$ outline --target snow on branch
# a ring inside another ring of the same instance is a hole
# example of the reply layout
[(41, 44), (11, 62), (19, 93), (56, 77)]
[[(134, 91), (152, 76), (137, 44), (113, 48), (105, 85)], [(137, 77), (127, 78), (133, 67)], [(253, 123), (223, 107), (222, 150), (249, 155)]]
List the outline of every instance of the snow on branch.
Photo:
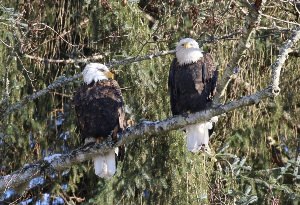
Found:
[[(6, 105), (8, 103), (0, 102), (0, 121), (0, 122), (7, 118), (10, 114), (21, 109), (28, 103), (48, 93), (53, 90), (72, 82), (81, 77), (81, 73), (75, 75), (70, 77), (61, 76), (46, 88), (33, 93), (33, 94), (24, 97), (20, 101), (13, 104), (5, 107), (1, 105), (4, 104)], [(123, 59), (119, 61), (112, 61), (107, 63), (106, 66), (110, 68), (116, 66), (121, 65), (125, 65), (146, 60), (150, 60), (154, 58), (172, 54), (174, 54), (176, 50), (171, 50), (167, 51), (160, 51), (156, 53), (142, 56), (130, 57)], [(48, 59), (29, 55), (25, 54), (24, 57), (34, 60), (42, 62), (53, 63), (63, 63), (67, 64), (76, 63), (86, 63), (90, 61), (99, 60), (104, 57), (101, 55), (95, 55), (91, 57), (87, 58), (79, 59), (69, 59), (65, 60), (59, 59)], [(229, 38), (240, 33), (240, 30), (221, 37), (216, 37), (204, 42), (213, 42)]]
[[(17, 187), (42, 174), (48, 174), (54, 172), (61, 171), (71, 167), (71, 166), (91, 159), (97, 153), (101, 154), (106, 152), (114, 147), (129, 143), (136, 139), (155, 134), (157, 136), (165, 132), (178, 129), (187, 125), (210, 120), (213, 116), (217, 116), (245, 106), (256, 104), (264, 99), (278, 94), (279, 88), (279, 80), (281, 69), (291, 48), (300, 38), (300, 27), (297, 27), (289, 40), (286, 41), (281, 48), (277, 59), (272, 66), (272, 78), (271, 85), (263, 90), (249, 96), (245, 96), (239, 99), (226, 104), (217, 106), (207, 110), (182, 116), (176, 116), (160, 121), (153, 122), (151, 121), (143, 121), (137, 125), (129, 128), (122, 134), (120, 139), (114, 146), (110, 141), (100, 144), (86, 145), (74, 150), (68, 154), (56, 154), (45, 158), (37, 162), (25, 165), (20, 169), (8, 175), (2, 176), (0, 178), (0, 192), (4, 191), (9, 188)], [(72, 77), (60, 77), (46, 88), (35, 93), (29, 96), (24, 97), (21, 101), (14, 104), (6, 108), (4, 112), (0, 116), (2, 120), (13, 112), (20, 109), (29, 102), (47, 93), (52, 90), (67, 84), (79, 78), (82, 74), (77, 74)], [(141, 57), (129, 58), (119, 61), (114, 61), (107, 64), (109, 68), (116, 65), (123, 65), (174, 53), (174, 51), (164, 51), (159, 53), (143, 56)], [(232, 67), (238, 60), (241, 56), (237, 53), (234, 57), (236, 61), (232, 60), (230, 65), (225, 72), (221, 83), (226, 84), (226, 79), (228, 80), (233, 73)], [(252, 29), (246, 31), (246, 35), (241, 36), (244, 41), (243, 46), (239, 46), (237, 50), (244, 51), (246, 48), (246, 42), (247, 42), (252, 30), (255, 26), (253, 24)], [(259, 22), (257, 18), (252, 24)]]
[(261, 0), (263, 1), (256, 1), (254, 5), (250, 5), (248, 1), (241, 1), (241, 3), (249, 9), (248, 14), (246, 17), (245, 24), (242, 30), (241, 38), (240, 39), (237, 43), (237, 47), (235, 51), (234, 51), (230, 61), (225, 69), (221, 79), (218, 82), (216, 95), (214, 100), (216, 104), (219, 103), (220, 99), (224, 94), (226, 90), (228, 84), (233, 77), (234, 77), (236, 68), (238, 65), (242, 56), (245, 52), (250, 46), (250, 39), (252, 34), (259, 25), (261, 20), (261, 9), (264, 5), (266, 2), (266, 0)]
[(157, 136), (165, 132), (182, 128), (187, 125), (210, 120), (213, 116), (217, 116), (234, 110), (238, 108), (255, 104), (268, 97), (272, 96), (271, 87), (251, 95), (246, 96), (224, 105), (199, 112), (190, 114), (183, 116), (181, 115), (154, 122), (150, 121), (143, 121), (137, 125), (129, 128), (123, 133), (121, 134), (120, 139), (114, 146), (110, 141), (100, 144), (91, 144), (83, 146), (67, 154), (55, 154), (37, 162), (26, 165), (20, 169), (8, 175), (0, 177), (0, 191), (4, 191), (8, 189), (17, 187), (42, 174), (49, 174), (58, 171), (62, 171), (74, 165), (91, 159), (96, 154), (106, 153), (109, 149), (129, 143), (136, 139), (145, 137), (154, 134)]
[(300, 26), (296, 27), (290, 39), (288, 39), (280, 49), (278, 57), (272, 66), (272, 79), (271, 84), (272, 88), (272, 92), (274, 95), (278, 95), (280, 91), (279, 84), (281, 70), (284, 63), (287, 58), (289, 53), (292, 52), (292, 49), (291, 49), (300, 38)]
[[(123, 133), (121, 134), (120, 139), (115, 145), (108, 141), (102, 144), (86, 145), (74, 150), (68, 154), (55, 154), (37, 162), (25, 165), (20, 169), (8, 175), (0, 177), (0, 191), (4, 191), (9, 188), (17, 187), (42, 174), (48, 174), (54, 171), (62, 171), (74, 165), (91, 159), (97, 153), (104, 153), (113, 148), (125, 144), (129, 143), (136, 139), (155, 134), (157, 136), (165, 132), (182, 128), (187, 125), (210, 120), (213, 116), (217, 116), (245, 106), (256, 104), (266, 98), (274, 96), (274, 84), (278, 86), (281, 68), (286, 59), (286, 56), (289, 50), (300, 38), (300, 30), (299, 26), (294, 32), (289, 40), (285, 42), (280, 50), (278, 58), (271, 67), (273, 71), (272, 76), (272, 81), (271, 85), (263, 90), (251, 95), (243, 97), (239, 99), (226, 104), (217, 106), (207, 110), (182, 116), (176, 116), (160, 121), (153, 122), (149, 121), (143, 121), (137, 125), (129, 128)], [(48, 86), (49, 90), (56, 88), (74, 80), (81, 76), (78, 74), (70, 78), (64, 78), (59, 81), (59, 79), (54, 83)], [(36, 93), (36, 94), (26, 98), (27, 101), (32, 100), (42, 95), (44, 93)], [(123, 65), (132, 62), (131, 60), (128, 61), (118, 62)], [(20, 108), (25, 105), (21, 103), (16, 109)], [(50, 92), (46, 90), (42, 92)]]

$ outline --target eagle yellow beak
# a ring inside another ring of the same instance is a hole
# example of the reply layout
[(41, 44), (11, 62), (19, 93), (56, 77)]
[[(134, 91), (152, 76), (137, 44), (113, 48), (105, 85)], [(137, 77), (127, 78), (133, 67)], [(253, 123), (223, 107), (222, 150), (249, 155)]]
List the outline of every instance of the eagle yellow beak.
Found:
[(183, 46), (185, 48), (191, 48), (192, 47), (190, 43), (184, 43)]
[(109, 71), (108, 71), (106, 72), (105, 73), (106, 77), (110, 79), (114, 79), (114, 73)]

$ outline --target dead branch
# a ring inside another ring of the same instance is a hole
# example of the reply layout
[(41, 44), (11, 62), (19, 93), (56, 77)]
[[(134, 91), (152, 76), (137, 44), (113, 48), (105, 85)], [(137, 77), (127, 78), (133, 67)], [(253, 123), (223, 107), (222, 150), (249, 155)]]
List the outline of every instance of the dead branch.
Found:
[(5, 176), (0, 177), (0, 191), (4, 191), (9, 188), (17, 187), (42, 174), (49, 174), (54, 172), (52, 171), (62, 171), (76, 164), (92, 159), (95, 154), (99, 154), (107, 152), (108, 150), (118, 146), (132, 142), (133, 140), (155, 134), (157, 136), (165, 132), (182, 128), (187, 125), (210, 120), (213, 116), (217, 116), (234, 110), (238, 108), (255, 104), (268, 97), (272, 96), (271, 87), (251, 95), (243, 97), (240, 99), (218, 107), (184, 116), (176, 116), (160, 121), (153, 122), (151, 121), (143, 121), (137, 125), (129, 128), (120, 136), (120, 140), (114, 145), (109, 141), (101, 144), (92, 144), (81, 147), (67, 154), (62, 155), (60, 154), (55, 154), (35, 163), (29, 164), (26, 165), (19, 170)]
[[(136, 139), (155, 134), (157, 136), (165, 132), (178, 129), (188, 125), (210, 120), (213, 116), (217, 116), (245, 106), (256, 104), (266, 98), (275, 96), (274, 87), (277, 88), (279, 84), (279, 78), (281, 70), (290, 49), (300, 38), (300, 28), (298, 27), (294, 32), (289, 40), (286, 41), (281, 48), (279, 56), (272, 66), (272, 78), (271, 85), (263, 90), (251, 95), (243, 97), (238, 100), (206, 110), (199, 112), (190, 114), (186, 116), (176, 116), (160, 121), (153, 122), (149, 121), (144, 121), (137, 125), (129, 128), (122, 134), (120, 140), (114, 145), (108, 141), (104, 143), (86, 146), (81, 147), (67, 154), (55, 154), (51, 156), (32, 164), (26, 165), (22, 168), (8, 175), (0, 177), (0, 191), (4, 191), (8, 188), (18, 187), (20, 185), (41, 174), (41, 170), (45, 173), (51, 173), (51, 171), (60, 171), (68, 168), (75, 164), (78, 164), (84, 161), (89, 160), (97, 153), (98, 154), (104, 153), (113, 148), (130, 142)], [(43, 90), (38, 92), (33, 95), (25, 97), (22, 101), (11, 106), (10, 109), (6, 110), (6, 116), (10, 113), (23, 107), (28, 102), (56, 88), (74, 80), (80, 77), (82, 74), (78, 74), (70, 78), (60, 78)], [(124, 65), (135, 61), (131, 58), (117, 62), (113, 62), (108, 66), (117, 65)], [(135, 60), (151, 59), (153, 56), (166, 55), (170, 52), (166, 52), (150, 56), (140, 57)]]
[[(80, 73), (70, 77), (61, 76), (46, 88), (39, 91), (33, 93), (33, 94), (23, 97), (23, 99), (18, 102), (17, 102), (6, 107), (0, 107), (0, 122), (5, 120), (10, 114), (23, 108), (27, 103), (31, 102), (39, 97), (43, 96), (51, 91), (56, 89), (69, 83), (74, 81), (82, 76), (82, 74)], [(173, 50), (169, 51), (161, 51), (157, 53), (145, 55), (146, 56), (131, 57), (118, 61), (114, 61), (107, 63), (107, 67), (112, 67), (118, 65), (124, 65), (129, 64), (135, 62), (139, 62), (144, 60), (148, 60), (153, 58), (162, 56), (175, 53), (175, 52), (176, 51)], [(4, 103), (0, 102), (0, 105), (7, 105)], [(42, 60), (44, 59), (39, 59)], [(71, 59), (70, 62), (72, 61)]]
[(237, 43), (237, 47), (235, 52), (230, 61), (225, 69), (222, 77), (219, 81), (217, 87), (217, 91), (214, 102), (216, 103), (216, 104), (220, 102), (220, 99), (224, 94), (226, 90), (228, 84), (231, 79), (236, 75), (235, 70), (235, 69), (238, 65), (240, 61), (242, 56), (245, 52), (250, 46), (250, 39), (252, 34), (259, 25), (261, 20), (261, 9), (264, 5), (266, 1), (267, 0), (262, 0), (259, 4), (260, 7), (255, 8), (250, 4), (246, 1), (245, 1), (240, 2), (249, 9), (248, 16), (247, 14), (246, 19), (244, 27), (242, 30), (241, 38), (240, 39)]
[(78, 59), (51, 59), (43, 58), (26, 54), (24, 54), (23, 57), (33, 60), (46, 63), (61, 63), (66, 64), (83, 63), (87, 63), (91, 61), (94, 61), (103, 59), (105, 57), (102, 55), (94, 55), (90, 57)]
[[(60, 171), (68, 168), (75, 164), (78, 164), (84, 161), (89, 160), (97, 153), (98, 154), (104, 153), (113, 148), (130, 142), (136, 139), (155, 134), (157, 136), (165, 132), (178, 129), (188, 125), (210, 120), (213, 116), (217, 116), (234, 110), (243, 107), (259, 103), (266, 98), (275, 96), (274, 85), (278, 87), (280, 73), (282, 65), (287, 60), (288, 50), (300, 39), (300, 29), (296, 28), (291, 38), (284, 43), (280, 50), (281, 51), (277, 59), (272, 66), (272, 78), (271, 85), (263, 90), (251, 95), (242, 97), (238, 100), (206, 110), (199, 112), (190, 114), (186, 116), (176, 116), (160, 121), (153, 122), (151, 121), (144, 121), (137, 125), (129, 128), (123, 133), (121, 134), (120, 139), (115, 145), (108, 141), (104, 143), (84, 146), (64, 155), (59, 154), (55, 154), (51, 156), (32, 164), (26, 165), (22, 168), (8, 175), (0, 177), (0, 191), (4, 191), (8, 188), (18, 187), (20, 185), (41, 174), (41, 170), (45, 173), (51, 173), (51, 171)], [(78, 74), (70, 78), (63, 78), (50, 85), (42, 92), (48, 92), (58, 86), (62, 86), (65, 83), (70, 82), (80, 77), (82, 74)], [(24, 99), (27, 101), (17, 103), (10, 109), (18, 110), (28, 101), (36, 98), (42, 95), (44, 93), (37, 93)], [(130, 58), (128, 61), (124, 61), (118, 62), (123, 65), (132, 62)]]
[[(1, 116), (0, 122), (3, 121), (12, 113), (19, 110), (24, 107), (27, 103), (31, 102), (39, 97), (40, 97), (55, 89), (74, 81), (75, 80), (81, 76), (83, 74), (79, 73), (81, 74), (77, 74), (72, 77), (67, 77), (61, 76), (46, 88), (39, 91), (35, 92), (31, 95), (26, 95), (28, 96), (23, 97), (23, 99), (18, 102), (17, 102), (6, 107), (0, 107), (1, 112), (0, 114), (0, 118)], [(5, 105), (5, 103), (0, 102), (0, 105)]]
[(272, 91), (274, 95), (278, 95), (280, 91), (279, 84), (279, 80), (282, 67), (285, 61), (288, 57), (288, 55), (291, 51), (292, 53), (292, 47), (300, 38), (300, 26), (298, 26), (294, 31), (291, 37), (291, 38), (288, 39), (281, 48), (280, 48), (278, 57), (272, 66), (272, 82), (271, 80)]

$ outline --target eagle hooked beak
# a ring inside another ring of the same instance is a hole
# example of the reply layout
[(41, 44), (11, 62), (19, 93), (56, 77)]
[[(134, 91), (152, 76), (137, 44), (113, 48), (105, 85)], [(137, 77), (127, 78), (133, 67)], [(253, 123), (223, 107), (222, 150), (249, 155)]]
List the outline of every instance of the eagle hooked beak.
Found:
[(112, 71), (107, 71), (106, 73), (105, 71), (105, 76), (110, 79), (114, 79), (114, 72), (113, 71), (111, 72)]
[(185, 43), (184, 42), (183, 47), (187, 49), (187, 48), (191, 48), (192, 47), (190, 43)]

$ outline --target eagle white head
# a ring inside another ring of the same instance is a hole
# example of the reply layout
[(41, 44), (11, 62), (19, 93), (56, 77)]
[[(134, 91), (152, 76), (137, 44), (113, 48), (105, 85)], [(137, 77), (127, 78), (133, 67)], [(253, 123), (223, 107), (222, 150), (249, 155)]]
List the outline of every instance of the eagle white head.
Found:
[(176, 55), (179, 65), (189, 64), (198, 61), (203, 55), (202, 51), (199, 47), (198, 43), (193, 39), (189, 38), (184, 38), (179, 41), (176, 47)]
[(103, 80), (107, 80), (109, 78), (113, 78), (113, 75), (105, 65), (98, 63), (88, 63), (85, 68), (82, 73), (83, 73), (83, 78), (85, 83), (88, 84), (92, 83), (93, 81), (96, 82)]

